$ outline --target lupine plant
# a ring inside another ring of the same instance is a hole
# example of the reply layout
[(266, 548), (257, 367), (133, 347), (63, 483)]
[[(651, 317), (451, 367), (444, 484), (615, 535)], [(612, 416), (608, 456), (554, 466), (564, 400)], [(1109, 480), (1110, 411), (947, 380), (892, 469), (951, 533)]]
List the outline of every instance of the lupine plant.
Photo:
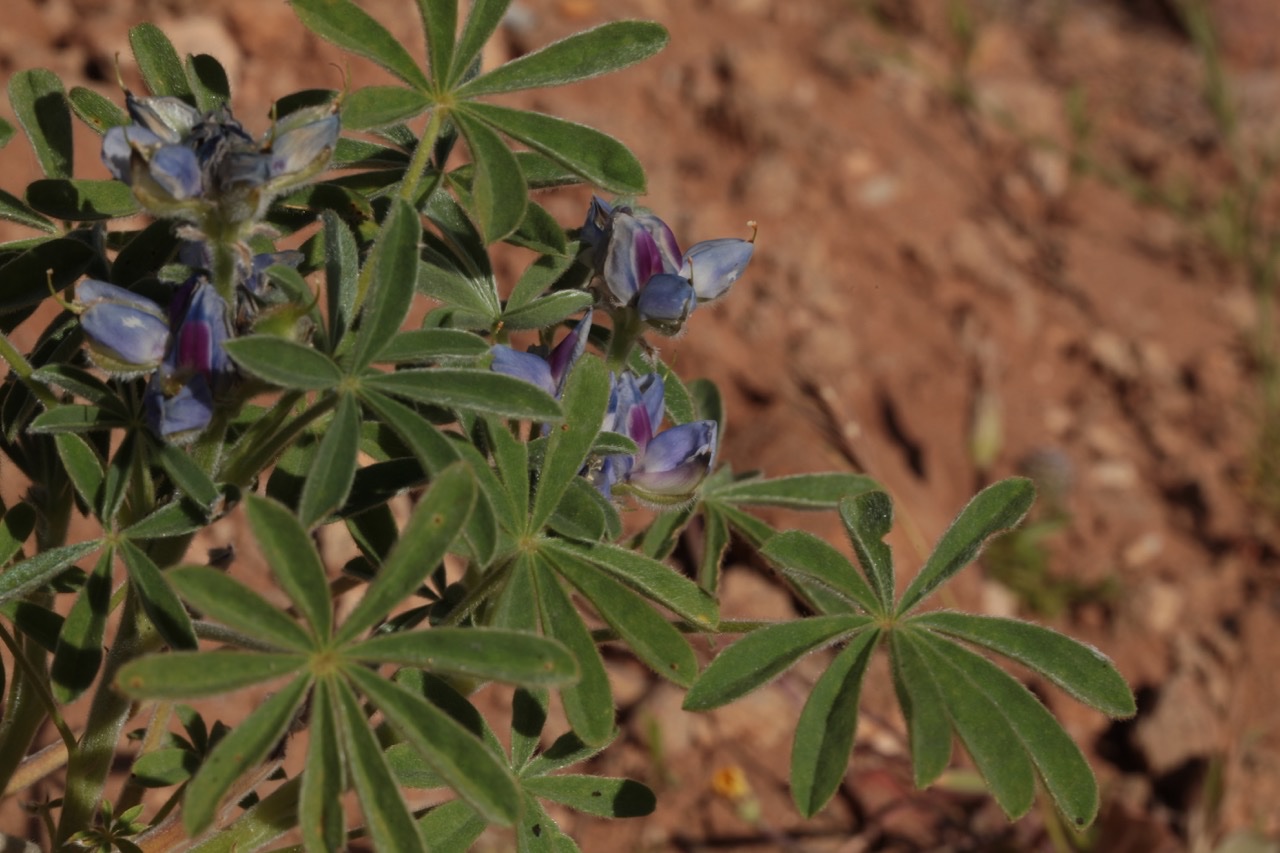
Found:
[[(1113, 717), (1134, 713), (1130, 689), (1101, 653), (1035, 624), (920, 606), (996, 533), (1016, 525), (1034, 500), (1029, 480), (1003, 480), (982, 491), (962, 511), (900, 595), (886, 535), (893, 519), (890, 497), (865, 475), (827, 472), (777, 478), (733, 471), (719, 456), (725, 416), (714, 384), (682, 381), (660, 360), (654, 342), (702, 323), (697, 306), (731, 294), (754, 253), (754, 229), (681, 248), (664, 219), (637, 205), (645, 175), (627, 147), (600, 131), (544, 114), (488, 103), (487, 96), (589, 79), (653, 56), (668, 39), (657, 23), (610, 22), (487, 70), (478, 59), (509, 3), (419, 0), (426, 66), (350, 0), (293, 0), (302, 25), (391, 73), (396, 84), (287, 94), (274, 103), (265, 132), (256, 135), (236, 118), (226, 75), (212, 56), (180, 57), (159, 29), (143, 24), (130, 31), (133, 57), (146, 91), (122, 91), (123, 105), (34, 69), (8, 81), (10, 104), (44, 174), (20, 196), (0, 192), (0, 216), (29, 228), (33, 236), (0, 245), (0, 353), (9, 367), (0, 391), (0, 441), (7, 485), (20, 472), (29, 486), (0, 517), (0, 638), (6, 647), (0, 773), (6, 795), (58, 792), (33, 806), (48, 830), (37, 849), (249, 851), (290, 833), (308, 851), (340, 850), (356, 839), (379, 850), (466, 849), (490, 823), (513, 828), (519, 850), (576, 849), (544, 809), (548, 801), (610, 819), (647, 814), (656, 798), (642, 782), (562, 772), (606, 749), (619, 731), (601, 644), (617, 644), (686, 693), (689, 713), (733, 702), (816, 650), (834, 649), (797, 722), (790, 778), (797, 811), (811, 817), (830, 800), (847, 771), (868, 660), (886, 649), (907, 728), (914, 784), (928, 786), (950, 765), (954, 734), (1010, 819), (1027, 813), (1040, 786), (1071, 825), (1087, 826), (1098, 812), (1098, 787), (1082, 753), (1034, 695), (980, 652), (1003, 654)], [(756, 550), (810, 613), (778, 624), (721, 621), (716, 601), (720, 567), (731, 539)], [(194, 534), (234, 512), (265, 557), (280, 606), (229, 555), (194, 554)], [(853, 555), (804, 531), (779, 532), (752, 513), (760, 505), (839, 513)], [(580, 222), (559, 224), (529, 193), (582, 182), (597, 192)], [(73, 177), (73, 120), (96, 130), (109, 181)], [(206, 719), (186, 702), (257, 688), (239, 719)], [(515, 686), (509, 719), (485, 719), (471, 699), (489, 681)], [(528, 250), (528, 266), (515, 282), (498, 283), (489, 249), (501, 241)], [(350, 538), (359, 554), (342, 566), (324, 564), (313, 535), (324, 526)], [(704, 545), (692, 563), (672, 559), (683, 532), (696, 521)], [(402, 791), (440, 788), (439, 805), (413, 812)], [(543, 731), (557, 696), (569, 730)], [(62, 710), (84, 695), (88, 711), (73, 726)], [(419, 299), (430, 308), (413, 328), (406, 319)], [(0, 145), (17, 134), (0, 123)]]

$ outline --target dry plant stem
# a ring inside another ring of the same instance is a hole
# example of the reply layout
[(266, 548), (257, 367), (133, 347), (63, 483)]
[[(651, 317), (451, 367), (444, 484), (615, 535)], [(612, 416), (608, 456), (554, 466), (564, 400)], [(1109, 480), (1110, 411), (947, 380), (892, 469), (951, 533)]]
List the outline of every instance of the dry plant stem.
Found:
[(10, 778), (0, 796), (9, 796), (29, 787), (65, 766), (69, 755), (69, 750), (66, 742), (61, 739), (52, 743), (26, 758)]

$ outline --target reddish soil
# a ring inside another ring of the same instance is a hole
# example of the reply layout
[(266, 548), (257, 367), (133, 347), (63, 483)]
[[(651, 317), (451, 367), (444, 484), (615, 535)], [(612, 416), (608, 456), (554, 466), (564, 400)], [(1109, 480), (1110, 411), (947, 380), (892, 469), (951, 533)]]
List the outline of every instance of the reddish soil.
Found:
[[(1232, 252), (1233, 230), (1219, 201), (1238, 183), (1224, 134), (1202, 95), (1206, 66), (1171, 11), (1177, 3), (971, 0), (972, 44), (967, 52), (942, 0), (771, 2), (767, 0), (527, 0), (517, 3), (491, 59), (515, 55), (602, 20), (645, 16), (669, 26), (673, 42), (657, 59), (619, 75), (518, 100), (618, 135), (648, 167), (650, 194), (641, 201), (672, 222), (683, 244), (761, 227), (755, 262), (722, 305), (696, 314), (686, 335), (665, 348), (684, 377), (710, 376), (724, 389), (730, 421), (722, 456), (740, 471), (865, 470), (896, 498), (899, 576), (909, 576), (955, 512), (981, 483), (1024, 470), (1039, 475), (1064, 524), (1028, 553), (1006, 549), (956, 580), (947, 603), (993, 613), (1031, 616), (1094, 644), (1112, 656), (1139, 694), (1140, 716), (1119, 724), (1035, 684), (1087, 751), (1104, 787), (1104, 811), (1086, 846), (1097, 851), (1214, 851), (1230, 840), (1280, 845), (1280, 546), (1275, 483), (1261, 478), (1262, 386), (1256, 331), (1276, 323)], [(680, 695), (621, 656), (615, 659), (624, 736), (593, 769), (642, 779), (658, 791), (659, 810), (649, 818), (609, 824), (565, 814), (564, 825), (586, 850), (1055, 850), (1047, 807), (1010, 826), (990, 801), (966, 788), (964, 773), (925, 793), (911, 789), (899, 719), (885, 672), (874, 673), (847, 782), (831, 807), (807, 824), (792, 809), (786, 782), (790, 732), (820, 662), (816, 660), (724, 711), (696, 717), (679, 712)], [(146, 19), (164, 26), (182, 50), (214, 53), (229, 66), (239, 116), (259, 131), (270, 99), (305, 86), (339, 86), (348, 60), (304, 33), (282, 1), (14, 0), (0, 29), (0, 75), (39, 65), (115, 98), (113, 55), (127, 56), (127, 27)], [(1280, 132), (1280, 15), (1267, 0), (1215, 3), (1245, 159)], [(735, 550), (725, 581), (725, 615), (782, 618), (795, 610), (760, 562)], [(408, 0), (377, 0), (366, 7), (414, 46), (418, 18)], [(539, 198), (566, 225), (581, 221), (588, 193), (572, 190)], [(18, 191), (34, 168), (19, 139), (5, 151), (5, 188)], [(752, 793), (734, 803), (711, 785), (717, 771), (738, 767)], [(834, 515), (776, 518), (843, 541)], [(381, 80), (377, 70), (351, 59), (353, 85)], [(101, 175), (86, 135), (80, 170)], [(525, 259), (512, 253), (503, 266), (509, 282)], [(1259, 218), (1277, 212), (1265, 184)], [(484, 849), (508, 849), (494, 834)], [(234, 522), (215, 535), (236, 539)]]

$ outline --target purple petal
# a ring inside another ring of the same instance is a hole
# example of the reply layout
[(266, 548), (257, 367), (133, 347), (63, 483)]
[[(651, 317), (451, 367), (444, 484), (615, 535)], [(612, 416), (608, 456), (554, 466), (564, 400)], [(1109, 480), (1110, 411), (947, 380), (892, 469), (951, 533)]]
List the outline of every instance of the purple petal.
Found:
[(664, 272), (662, 254), (652, 235), (630, 214), (620, 211), (614, 214), (612, 234), (609, 241), (602, 272), (606, 285), (621, 305), (628, 305), (639, 290), (655, 275)]
[(203, 376), (211, 389), (220, 390), (234, 373), (234, 367), (222, 344), (230, 337), (228, 306), (207, 280), (200, 278), (188, 282), (175, 297), (174, 304), (182, 312), (174, 333), (174, 342), (166, 361), (167, 372), (177, 376), (196, 375)]
[(641, 457), (628, 476), (628, 483), (640, 490), (658, 496), (690, 496), (710, 470), (715, 458), (716, 446), (716, 425), (714, 421), (700, 421), (675, 427), (659, 434), (646, 447)]
[(635, 217), (639, 225), (647, 231), (653, 238), (660, 255), (662, 268), (660, 272), (675, 273), (680, 269), (682, 262), (682, 256), (676, 239), (671, 229), (663, 220), (651, 214), (640, 214)]
[(593, 312), (589, 310), (570, 333), (553, 349), (547, 360), (555, 389), (554, 395), (558, 399), (562, 393), (569, 370), (585, 350), (591, 327)]
[(660, 374), (652, 373), (643, 377), (636, 383), (640, 394), (640, 402), (644, 407), (654, 432), (661, 425), (664, 414), (664, 381)]
[(665, 334), (679, 333), (689, 315), (696, 307), (697, 299), (693, 288), (688, 281), (677, 275), (664, 273), (652, 277), (640, 292), (635, 306), (640, 318)]
[(687, 251), (680, 274), (691, 282), (699, 300), (708, 301), (718, 298), (740, 277), (751, 259), (754, 247), (754, 242), (733, 238), (722, 238), (697, 243)]
[(548, 363), (536, 354), (519, 352), (505, 345), (495, 345), (491, 348), (494, 358), (490, 368), (495, 372), (530, 382), (555, 397), (557, 390), (557, 386)]

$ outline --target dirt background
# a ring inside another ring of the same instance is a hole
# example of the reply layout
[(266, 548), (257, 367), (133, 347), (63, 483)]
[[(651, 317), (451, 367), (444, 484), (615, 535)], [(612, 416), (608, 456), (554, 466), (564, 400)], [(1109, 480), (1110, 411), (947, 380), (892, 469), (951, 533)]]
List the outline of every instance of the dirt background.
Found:
[[(1036, 533), (1004, 545), (953, 583), (945, 603), (1000, 614), (1031, 616), (1097, 645), (1113, 658), (1139, 694), (1140, 716), (1118, 724), (1034, 684), (1088, 752), (1104, 788), (1103, 816), (1078, 847), (1100, 851), (1275, 850), (1280, 842), (1280, 444), (1265, 445), (1266, 333), (1276, 316), (1242, 259), (1275, 222), (1274, 183), (1250, 177), (1280, 136), (1280, 6), (1272, 0), (1209, 0), (1235, 129), (1231, 133), (1204, 95), (1214, 66), (1171, 0), (848, 0), (517, 0), (488, 59), (498, 62), (596, 22), (633, 16), (659, 20), (673, 35), (660, 57), (618, 76), (512, 100), (602, 128), (630, 144), (650, 173), (646, 204), (673, 224), (682, 244), (761, 229), (755, 262), (727, 300), (694, 316), (686, 335), (663, 349), (684, 377), (713, 377), (725, 391), (730, 421), (722, 456), (740, 471), (866, 470), (895, 496), (900, 525), (892, 540), (904, 580), (975, 488), (1000, 475), (1031, 472), (1043, 485)], [(679, 712), (680, 694), (620, 655), (613, 658), (624, 736), (594, 769), (643, 779), (657, 790), (660, 809), (649, 818), (609, 824), (564, 814), (564, 826), (588, 850), (1070, 850), (1046, 806), (1013, 826), (969, 787), (963, 765), (930, 792), (911, 789), (901, 726), (884, 670), (874, 672), (847, 781), (831, 806), (806, 825), (791, 808), (786, 781), (791, 728), (821, 663), (816, 659), (729, 709), (697, 717)], [(114, 56), (128, 56), (127, 28), (146, 19), (162, 25), (182, 51), (213, 53), (229, 68), (238, 116), (260, 132), (271, 99), (303, 87), (382, 82), (378, 72), (307, 35), (278, 0), (7, 0), (0, 30), (0, 76), (40, 65), (116, 99)], [(791, 600), (746, 552), (732, 551), (724, 588), (726, 616), (781, 618), (795, 613)], [(410, 45), (418, 45), (416, 13), (408, 0), (372, 0), (364, 5)], [(20, 139), (5, 151), (4, 187), (19, 191), (35, 168)], [(567, 226), (581, 221), (588, 193), (568, 190), (539, 198)], [(742, 772), (748, 792), (736, 801), (712, 783), (726, 769)], [(842, 540), (834, 517), (776, 518)], [(80, 175), (104, 176), (88, 134), (77, 154)], [(1260, 190), (1246, 228), (1232, 199), (1251, 186)], [(236, 519), (221, 523), (205, 544), (241, 543)], [(525, 261), (513, 253), (502, 266), (508, 284)], [(22, 819), (10, 808), (2, 830), (22, 835)], [(484, 849), (507, 849), (510, 841), (494, 833)]]

